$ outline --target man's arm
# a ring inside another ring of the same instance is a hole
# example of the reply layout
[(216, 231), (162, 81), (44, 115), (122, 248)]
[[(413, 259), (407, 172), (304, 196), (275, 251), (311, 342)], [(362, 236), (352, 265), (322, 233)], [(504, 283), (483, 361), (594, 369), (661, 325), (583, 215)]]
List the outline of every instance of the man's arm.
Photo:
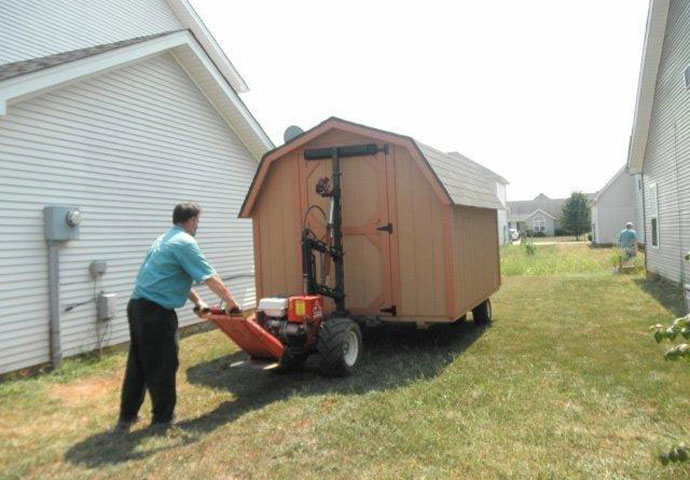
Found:
[[(214, 275), (203, 282), (205, 285), (209, 287), (210, 290), (223, 300), (226, 304), (228, 309), (239, 308), (239, 306), (221, 279), (218, 275)], [(190, 294), (190, 300), (191, 298), (191, 292)]]
[(197, 307), (203, 308), (203, 307), (207, 306), (206, 304), (196, 291), (193, 289), (191, 289), (188, 297), (191, 302)]

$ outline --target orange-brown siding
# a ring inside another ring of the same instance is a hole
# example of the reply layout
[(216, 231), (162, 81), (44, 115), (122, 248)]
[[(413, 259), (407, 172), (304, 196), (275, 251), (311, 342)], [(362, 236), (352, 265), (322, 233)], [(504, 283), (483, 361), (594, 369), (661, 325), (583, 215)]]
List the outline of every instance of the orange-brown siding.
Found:
[(500, 282), (497, 219), (495, 210), (456, 206), (454, 210), (453, 234), (454, 238), (455, 287), (457, 311), (461, 314), (472, 308), (485, 299), (499, 288)]
[[(298, 293), (302, 291), (302, 270), (300, 240), (302, 219), (308, 206), (316, 204), (328, 212), (328, 200), (317, 195), (313, 189), (319, 178), (331, 175), (330, 160), (305, 162), (303, 149), (365, 143), (389, 144), (389, 153), (371, 157), (343, 159), (343, 223), (345, 254), (346, 306), (355, 313), (373, 315), (392, 304), (397, 306), (397, 319), (425, 321), (453, 321), (497, 290), (500, 284), (496, 211), (452, 205), (419, 153), (409, 142), (394, 138), (388, 143), (384, 134), (374, 133), (370, 137), (334, 128), (271, 160), (250, 213), (254, 221), (254, 239), (257, 292), (258, 297)], [(325, 237), (325, 223), (322, 215), (314, 210), (306, 222), (318, 237)], [(392, 235), (377, 228), (389, 222), (394, 226)], [(329, 283), (332, 287), (334, 272), (331, 266)]]
[(443, 205), (422, 175), (418, 166), (412, 159), (408, 150), (400, 147), (395, 147), (394, 152), (397, 206), (396, 238), (399, 258), (400, 296), (398, 308), (398, 314), (402, 316), (446, 316), (445, 264), (443, 238)]
[(255, 270), (257, 294), (258, 298), (283, 294), (291, 294), (301, 291), (302, 266), (299, 242), (300, 238), (298, 176), (296, 157), (295, 154), (272, 164), (253, 212), (253, 226), (255, 234)]

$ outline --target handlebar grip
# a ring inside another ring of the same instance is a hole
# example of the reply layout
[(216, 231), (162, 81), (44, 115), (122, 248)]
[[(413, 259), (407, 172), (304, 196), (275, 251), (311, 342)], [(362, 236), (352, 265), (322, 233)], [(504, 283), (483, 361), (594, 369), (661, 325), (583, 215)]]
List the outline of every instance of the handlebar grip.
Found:
[(240, 309), (238, 307), (234, 307), (227, 313), (232, 314), (240, 314), (242, 313)]
[[(208, 313), (212, 310), (208, 307), (206, 307), (200, 312), (203, 313)], [(196, 306), (193, 309), (194, 312), (197, 313), (200, 311), (200, 307)]]

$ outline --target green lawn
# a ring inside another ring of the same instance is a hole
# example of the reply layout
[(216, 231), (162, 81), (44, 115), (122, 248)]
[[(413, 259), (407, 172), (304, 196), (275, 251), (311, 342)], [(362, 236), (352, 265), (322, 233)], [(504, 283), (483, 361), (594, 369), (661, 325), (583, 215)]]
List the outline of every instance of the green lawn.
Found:
[(111, 436), (104, 432), (115, 421), (125, 354), (119, 351), (100, 359), (69, 359), (60, 371), (0, 385), (0, 478), (237, 478), (494, 479), (498, 478), (673, 479), (690, 477), (690, 466), (660, 466), (654, 453), (672, 442), (671, 435), (686, 437), (690, 412), (690, 377), (686, 364), (663, 361), (664, 345), (656, 345), (647, 329), (650, 324), (667, 321), (683, 310), (678, 290), (645, 279), (640, 275), (612, 275), (608, 262), (611, 252), (574, 244), (567, 249), (538, 246), (536, 258), (527, 259), (519, 246), (503, 249), (503, 270), (511, 269), (494, 301), (494, 323), (486, 329), (467, 324), (418, 331), (407, 329), (368, 331), (365, 337), (366, 354), (362, 370), (348, 379), (325, 379), (311, 371), (285, 376), (228, 367), (241, 356), (219, 331), (198, 333), (182, 339), (178, 397), (178, 426), (165, 435), (155, 435), (142, 424), (129, 435)]

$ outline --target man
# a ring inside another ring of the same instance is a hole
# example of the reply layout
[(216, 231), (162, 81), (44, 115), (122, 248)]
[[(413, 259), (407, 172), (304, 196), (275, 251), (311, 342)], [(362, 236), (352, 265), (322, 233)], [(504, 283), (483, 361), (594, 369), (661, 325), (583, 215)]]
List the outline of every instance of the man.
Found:
[(120, 415), (115, 431), (127, 431), (137, 418), (147, 388), (153, 404), (152, 425), (168, 426), (172, 421), (176, 399), (175, 377), (178, 366), (178, 324), (175, 309), (183, 306), (188, 298), (198, 309), (197, 315), (203, 319), (203, 309), (208, 307), (192, 287), (193, 282), (205, 284), (224, 301), (228, 309), (238, 308), (237, 303), (216, 272), (206, 260), (195, 239), (201, 208), (193, 203), (182, 203), (175, 207), (173, 213), (173, 228), (158, 238), (150, 248), (136, 278), (134, 290), (127, 308), (131, 340), (125, 376), (122, 388)]
[(626, 261), (627, 261), (636, 256), (637, 251), (638, 247), (637, 236), (636, 232), (633, 228), (633, 223), (629, 221), (626, 225), (625, 229), (622, 230), (619, 235), (618, 246), (621, 251), (625, 253), (625, 257)]

